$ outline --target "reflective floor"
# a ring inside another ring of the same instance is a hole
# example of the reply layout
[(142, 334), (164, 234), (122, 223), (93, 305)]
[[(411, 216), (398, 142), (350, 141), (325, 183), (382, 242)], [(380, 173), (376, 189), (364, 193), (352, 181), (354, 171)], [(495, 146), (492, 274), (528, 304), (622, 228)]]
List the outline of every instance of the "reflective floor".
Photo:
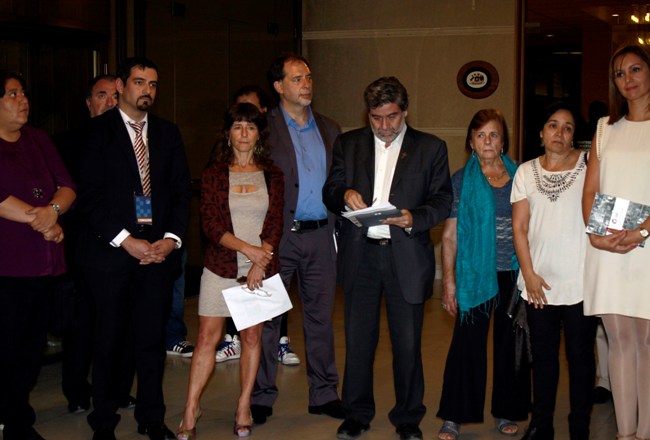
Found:
[[(307, 414), (307, 384), (304, 363), (296, 367), (280, 366), (278, 377), (279, 397), (274, 407), (274, 414), (265, 425), (254, 428), (252, 436), (259, 439), (307, 439), (311, 440), (334, 439), (340, 421), (323, 416)], [(435, 417), (440, 395), (444, 363), (454, 321), (440, 308), (440, 284), (436, 283), (434, 298), (427, 303), (423, 341), (423, 351), (426, 386), (425, 403), (429, 409), (421, 425), (425, 439), (434, 438), (442, 422)], [(39, 381), (31, 396), (31, 401), (37, 412), (36, 430), (47, 439), (77, 440), (92, 438), (92, 433), (86, 422), (86, 414), (69, 414), (60, 387), (60, 362), (43, 367)], [(230, 361), (216, 365), (215, 371), (202, 400), (203, 416), (199, 421), (197, 430), (199, 439), (233, 439), (232, 429), (238, 391), (238, 361)], [(390, 348), (386, 323), (384, 318), (375, 365), (375, 396), (377, 403), (377, 415), (369, 431), (362, 436), (362, 440), (399, 439), (386, 416), (394, 401)], [(183, 409), (190, 364), (190, 360), (168, 356), (164, 384), (167, 409), (166, 424), (173, 430), (178, 426)], [(614, 439), (616, 432), (612, 402), (594, 407), (591, 426), (592, 440)], [(563, 361), (555, 419), (556, 439), (568, 439), (567, 417), (568, 411), (567, 363)], [(487, 406), (485, 414), (485, 423), (462, 425), (461, 439), (508, 439), (496, 430)], [(341, 375), (343, 370), (345, 347), (343, 332), (343, 298), (339, 291), (336, 305), (334, 322), (336, 338), (337, 365)], [(292, 293), (295, 308), (290, 312), (289, 330), (294, 350), (304, 359), (301, 311), (300, 304)], [(132, 410), (123, 410), (121, 422), (116, 431), (118, 439), (145, 439), (137, 433)], [(189, 339), (194, 341), (198, 323), (196, 314), (198, 297), (186, 300), (186, 320), (190, 332)], [(525, 423), (520, 426), (520, 435), (511, 438), (520, 438), (525, 428)]]

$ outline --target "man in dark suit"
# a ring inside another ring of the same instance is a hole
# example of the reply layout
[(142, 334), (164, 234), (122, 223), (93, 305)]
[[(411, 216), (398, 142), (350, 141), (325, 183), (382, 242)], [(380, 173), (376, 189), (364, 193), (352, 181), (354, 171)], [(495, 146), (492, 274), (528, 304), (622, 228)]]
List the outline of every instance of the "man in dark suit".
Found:
[(379, 335), (379, 316), (382, 292), (385, 296), (386, 308), (392, 346), (396, 403), (388, 416), (402, 440), (423, 438), (418, 425), (427, 410), (423, 404), (424, 384), (421, 349), (424, 302), (432, 295), (435, 272), (434, 249), (428, 230), (448, 216), (452, 199), (446, 144), (437, 137), (414, 130), (406, 125), (408, 95), (403, 85), (395, 77), (383, 77), (370, 84), (363, 93), (369, 116), (370, 127), (355, 130), (340, 136), (335, 145), (333, 163), (322, 194), (329, 211), (338, 214), (348, 209), (357, 210), (372, 205), (389, 202), (401, 210), (401, 216), (386, 219), (379, 226), (359, 227), (344, 219), (339, 230), (338, 280), (345, 293), (345, 330), (347, 349), (342, 398), (347, 418), (336, 432), (339, 439), (354, 439), (367, 430), (375, 414), (373, 390), (373, 362)]
[(158, 69), (154, 63), (144, 58), (130, 58), (118, 69), (116, 82), (119, 95), (119, 106), (91, 120), (81, 159), (79, 211), (84, 216), (77, 257), (82, 265), (95, 313), (92, 390), (94, 410), (87, 419), (94, 431), (93, 439), (114, 439), (114, 429), (119, 420), (117, 387), (125, 340), (133, 340), (138, 381), (135, 414), (139, 433), (148, 435), (152, 440), (175, 439), (174, 435), (164, 424), (165, 409), (162, 386), (165, 357), (164, 327), (171, 303), (173, 281), (180, 272), (180, 248), (187, 227), (191, 194), (189, 173), (180, 132), (176, 126), (147, 112), (155, 99), (158, 82)]
[[(314, 414), (323, 414), (337, 418), (345, 418), (337, 392), (338, 378), (335, 362), (332, 317), (335, 295), (336, 253), (333, 240), (334, 217), (330, 217), (322, 200), (322, 190), (332, 159), (332, 146), (340, 131), (337, 123), (311, 110), (312, 90), (312, 76), (307, 60), (297, 54), (285, 54), (274, 61), (267, 74), (270, 85), (279, 96), (280, 104), (268, 113), (269, 144), (274, 162), (284, 172), (285, 184), (284, 229), (279, 251), (282, 278), (288, 289), (294, 273), (298, 273), (298, 288), (303, 307), (307, 373), (310, 387), (308, 412)], [(264, 326), (262, 358), (253, 393), (251, 409), (254, 422), (261, 425), (272, 412), (272, 406), (278, 394), (276, 379), (281, 316)]]
[[(63, 349), (62, 356), (62, 390), (68, 401), (68, 412), (81, 413), (89, 410), (92, 389), (88, 380), (91, 364), (93, 343), (92, 338), (92, 310), (89, 309), (87, 289), (76, 264), (71, 264), (76, 260), (74, 256), (77, 248), (78, 234), (81, 227), (81, 220), (76, 209), (71, 209), (64, 218), (63, 227), (66, 234), (66, 257), (69, 262), (67, 275), (61, 281), (69, 295), (66, 300), (71, 301), (70, 313), (62, 334)], [(116, 87), (116, 76), (108, 74), (95, 76), (87, 88), (85, 102), (88, 109), (90, 118), (94, 118), (114, 108), (117, 104), (118, 95)], [(79, 161), (86, 137), (85, 125), (58, 135), (54, 140), (67, 167), (74, 180), (78, 181)], [(134, 359), (125, 356), (119, 387), (121, 408), (134, 408), (136, 399), (130, 395), (135, 373)]]

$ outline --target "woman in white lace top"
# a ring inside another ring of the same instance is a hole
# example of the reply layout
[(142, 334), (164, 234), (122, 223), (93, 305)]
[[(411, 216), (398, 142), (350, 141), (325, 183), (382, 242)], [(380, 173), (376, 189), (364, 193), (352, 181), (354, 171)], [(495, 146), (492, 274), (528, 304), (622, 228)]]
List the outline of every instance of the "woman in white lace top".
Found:
[(533, 362), (533, 405), (531, 422), (523, 440), (552, 440), (554, 436), (553, 420), (560, 368), (559, 355), (561, 333), (563, 329), (569, 369), (570, 393), (569, 431), (571, 440), (588, 440), (595, 371), (594, 345), (596, 326), (595, 317), (586, 317), (583, 312), (583, 279), (584, 257), (587, 240), (581, 213), (581, 199), (587, 165), (587, 154), (573, 148), (573, 138), (576, 126), (576, 119), (571, 108), (564, 103), (556, 103), (546, 109), (540, 134), (545, 154), (521, 165), (515, 176), (511, 197), (513, 209), (513, 231), (515, 248), (521, 268), (517, 283), (522, 297), (526, 301)]

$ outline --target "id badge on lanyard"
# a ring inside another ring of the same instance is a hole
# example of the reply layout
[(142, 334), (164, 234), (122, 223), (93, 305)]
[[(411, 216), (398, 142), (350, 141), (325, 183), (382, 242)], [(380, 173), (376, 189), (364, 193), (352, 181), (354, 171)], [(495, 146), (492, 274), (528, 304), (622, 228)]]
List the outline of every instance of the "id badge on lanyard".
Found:
[(142, 225), (152, 225), (152, 205), (151, 196), (147, 196), (140, 194), (134, 194), (134, 198), (135, 212), (137, 224)]

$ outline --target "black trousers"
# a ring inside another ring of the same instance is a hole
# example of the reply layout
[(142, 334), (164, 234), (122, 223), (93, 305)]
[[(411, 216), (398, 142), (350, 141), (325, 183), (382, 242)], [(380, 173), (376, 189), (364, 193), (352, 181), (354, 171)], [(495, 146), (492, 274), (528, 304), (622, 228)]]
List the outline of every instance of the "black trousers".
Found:
[(473, 310), (472, 316), (463, 321), (457, 316), (451, 343), (446, 363), (442, 393), (437, 417), (459, 423), (483, 423), (487, 376), (487, 344), (491, 315), (494, 314), (493, 349), (493, 387), (491, 403), (491, 413), (496, 418), (503, 418), (515, 421), (527, 419), (530, 406), (530, 367), (524, 359), (519, 372), (515, 374), (515, 337), (512, 321), (506, 314), (506, 307), (513, 293), (516, 271), (504, 271), (497, 274), (499, 289), (497, 297), (488, 304), (487, 310)]
[(345, 315), (346, 361), (342, 395), (342, 400), (347, 417), (368, 424), (375, 416), (375, 403), (373, 389), (373, 367), (376, 349), (378, 342), (382, 291), (384, 295), (393, 357), (393, 376), (396, 399), (395, 405), (389, 413), (390, 422), (396, 426), (404, 423), (419, 424), (427, 411), (423, 403), (424, 381), (421, 351), (421, 337), (423, 321), (424, 304), (410, 304), (405, 301), (396, 274), (392, 251), (389, 246), (382, 246), (366, 243), (353, 289), (345, 293)]
[(121, 374), (125, 356), (134, 356), (138, 381), (134, 416), (138, 424), (146, 426), (164, 421), (165, 409), (162, 384), (165, 359), (165, 325), (171, 306), (172, 290), (179, 263), (178, 259), (171, 255), (163, 263), (140, 266), (136, 264), (130, 271), (115, 272), (85, 267), (84, 274), (92, 299), (95, 317), (93, 330), (95, 344), (93, 356), (92, 391), (94, 411), (87, 417), (92, 429), (114, 429), (119, 421), (118, 411)]
[[(74, 283), (74, 298), (71, 322), (65, 327), (63, 336), (62, 377), (62, 390), (70, 404), (83, 405), (91, 400), (92, 388), (88, 380), (94, 347), (93, 337), (94, 307), (82, 274), (82, 269), (76, 266), (71, 268), (70, 274)], [(120, 382), (118, 386), (120, 400), (124, 401), (129, 398), (135, 375), (135, 361), (133, 357), (124, 355), (121, 370)], [(133, 353), (131, 338), (123, 341), (123, 353)]]
[(569, 369), (570, 403), (569, 426), (571, 440), (589, 439), (589, 426), (593, 400), (592, 396), (595, 379), (595, 361), (594, 348), (597, 319), (592, 316), (584, 316), (582, 302), (574, 305), (548, 305), (541, 309), (536, 309), (529, 303), (527, 310), (533, 357), (533, 406), (531, 426), (540, 427), (552, 427), (560, 369), (559, 356), (560, 341), (562, 330), (564, 331), (566, 353)]
[(35, 420), (35, 413), (29, 402), (29, 394), (37, 379), (40, 369), (42, 355), (46, 342), (49, 305), (53, 283), (51, 277), (0, 277), (0, 352), (0, 418), (5, 424), (3, 435), (5, 440), (21, 440), (27, 438), (29, 431)]

